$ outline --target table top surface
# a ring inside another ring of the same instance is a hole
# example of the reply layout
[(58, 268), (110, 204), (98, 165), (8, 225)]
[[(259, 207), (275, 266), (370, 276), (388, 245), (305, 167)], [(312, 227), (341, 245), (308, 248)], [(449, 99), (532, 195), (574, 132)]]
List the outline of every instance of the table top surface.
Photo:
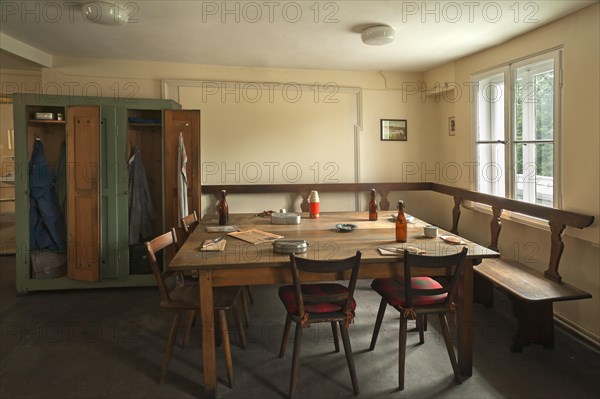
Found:
[[(405, 245), (395, 242), (395, 233), (394, 212), (380, 211), (378, 221), (368, 221), (368, 212), (322, 212), (319, 219), (310, 219), (308, 213), (301, 213), (302, 219), (299, 225), (273, 225), (269, 216), (263, 217), (253, 214), (230, 214), (230, 225), (237, 225), (243, 231), (255, 229), (279, 235), (289, 239), (299, 239), (306, 240), (308, 244), (308, 251), (298, 256), (314, 259), (338, 259), (353, 256), (359, 249), (362, 253), (361, 263), (374, 263), (393, 262), (402, 258), (402, 249), (406, 247), (415, 247), (426, 252), (422, 255), (431, 256), (449, 255), (461, 251), (465, 245), (469, 250), (468, 258), (476, 259), (500, 257), (498, 253), (461, 237), (462, 244), (456, 245), (446, 243), (440, 236), (453, 235), (443, 229), (439, 229), (437, 238), (426, 238), (423, 233), (423, 226), (429, 224), (416, 218), (408, 224), (408, 241)], [(245, 265), (278, 266), (289, 265), (289, 255), (274, 252), (271, 242), (252, 244), (230, 236), (226, 233), (205, 231), (208, 226), (218, 226), (218, 215), (206, 215), (188, 238), (170, 263), (169, 270), (210, 269), (238, 267)], [(221, 251), (208, 252), (199, 250), (205, 240), (214, 239), (224, 235), (226, 242), (225, 249)], [(402, 248), (397, 255), (381, 255), (379, 247), (390, 248)], [(344, 223), (357, 226), (356, 230), (341, 233), (335, 226)]]

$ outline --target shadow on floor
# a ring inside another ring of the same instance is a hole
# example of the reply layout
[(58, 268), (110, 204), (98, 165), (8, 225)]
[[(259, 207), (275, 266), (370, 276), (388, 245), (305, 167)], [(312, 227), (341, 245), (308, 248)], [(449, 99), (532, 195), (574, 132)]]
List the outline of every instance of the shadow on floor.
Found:
[[(165, 382), (157, 384), (171, 316), (158, 308), (159, 295), (155, 288), (114, 289), (31, 293), (23, 297), (15, 297), (15, 256), (0, 256), (0, 398), (185, 398), (202, 397), (202, 374), (201, 345), (197, 324), (193, 329), (189, 347), (176, 346)], [(356, 294), (358, 305), (356, 319), (349, 329), (362, 398), (499, 398), (600, 398), (600, 354), (560, 329), (556, 328), (556, 349), (547, 350), (534, 346), (527, 347), (520, 355), (508, 351), (515, 328), (508, 299), (498, 294), (495, 308), (489, 310), (475, 304), (474, 342), (475, 350), (473, 376), (460, 385), (454, 384), (451, 366), (435, 319), (430, 321), (424, 345), (417, 345), (418, 333), (409, 331), (406, 361), (406, 390), (397, 392), (398, 313), (391, 308), (387, 310), (375, 351), (368, 350), (380, 297), (370, 289), (368, 281), (361, 281)], [(225, 385), (226, 374), (222, 348), (217, 349), (218, 398), (287, 398), (291, 366), (292, 336), (283, 359), (277, 357), (286, 313), (279, 301), (276, 286), (259, 286), (254, 289), (255, 304), (250, 307), (251, 324), (247, 331), (249, 348), (242, 350), (234, 328), (231, 335), (234, 369), (234, 388)], [(353, 398), (352, 389), (343, 351), (334, 353), (330, 326), (314, 325), (304, 333), (297, 396), (309, 398)]]

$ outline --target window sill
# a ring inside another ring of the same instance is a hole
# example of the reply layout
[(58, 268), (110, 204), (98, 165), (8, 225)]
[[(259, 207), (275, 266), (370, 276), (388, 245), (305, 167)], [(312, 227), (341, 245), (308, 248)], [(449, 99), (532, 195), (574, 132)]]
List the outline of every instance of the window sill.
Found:
[[(550, 228), (547, 220), (542, 219), (510, 211), (504, 210), (501, 215), (501, 219), (510, 221), (522, 224), (549, 232)], [(492, 216), (492, 208), (491, 206), (471, 201), (465, 201), (462, 206), (466, 209), (472, 210)]]
[[(548, 232), (550, 232), (550, 227), (547, 220), (537, 218), (523, 214), (504, 210), (500, 219), (517, 223), (531, 227)], [(566, 231), (561, 235), (564, 237), (569, 237), (586, 242), (596, 248), (600, 247), (600, 242), (597, 235), (591, 236), (592, 232), (586, 235), (584, 231), (580, 234), (581, 230), (568, 227)], [(492, 207), (484, 204), (471, 201), (464, 201), (462, 207), (466, 209), (492, 216)]]

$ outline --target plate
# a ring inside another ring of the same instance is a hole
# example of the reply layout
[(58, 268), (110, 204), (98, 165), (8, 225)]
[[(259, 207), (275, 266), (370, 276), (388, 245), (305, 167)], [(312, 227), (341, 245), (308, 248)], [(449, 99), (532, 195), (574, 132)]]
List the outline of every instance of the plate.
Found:
[[(405, 214), (405, 217), (407, 221), (407, 223), (411, 223), (414, 221), (415, 217), (409, 214)], [(389, 215), (391, 221), (395, 222), (396, 221), (397, 215), (395, 214), (391, 214), (393, 215)]]
[(336, 227), (338, 231), (343, 232), (350, 232), (356, 230), (358, 227), (356, 225), (352, 224), (338, 224), (334, 227)]
[(464, 241), (458, 237), (452, 236), (440, 236), (444, 242), (455, 245), (464, 244)]

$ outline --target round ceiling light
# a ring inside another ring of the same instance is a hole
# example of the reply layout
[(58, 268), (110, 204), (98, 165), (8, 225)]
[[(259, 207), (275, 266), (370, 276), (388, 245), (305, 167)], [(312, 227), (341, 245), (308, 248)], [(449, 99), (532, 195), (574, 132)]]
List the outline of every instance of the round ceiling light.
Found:
[(361, 38), (364, 43), (368, 45), (384, 45), (393, 42), (395, 37), (395, 32), (393, 28), (384, 24), (379, 26), (374, 26), (366, 29), (361, 33)]
[(121, 25), (127, 23), (129, 18), (129, 13), (123, 6), (116, 2), (108, 1), (97, 1), (95, 2), (90, 2), (83, 4), (83, 15), (86, 21), (106, 25)]

